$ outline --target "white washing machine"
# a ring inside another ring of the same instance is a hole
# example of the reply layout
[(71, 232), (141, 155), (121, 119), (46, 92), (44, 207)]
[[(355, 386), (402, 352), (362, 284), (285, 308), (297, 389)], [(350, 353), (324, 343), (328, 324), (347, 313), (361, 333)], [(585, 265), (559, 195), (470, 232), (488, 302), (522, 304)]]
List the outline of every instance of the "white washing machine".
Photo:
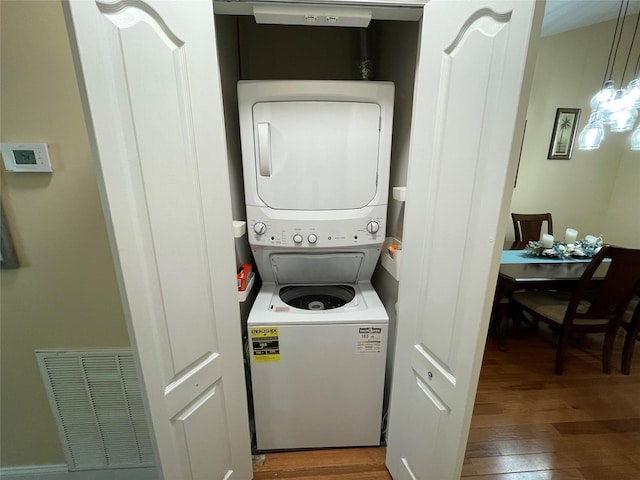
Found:
[(251, 312), (248, 328), (250, 345), (251, 371), (257, 447), (261, 450), (380, 445), (388, 320), (387, 313), (369, 282), (342, 285), (282, 286), (270, 284), (261, 289)]
[(388, 316), (370, 281), (384, 241), (387, 203), (394, 88), (391, 82), (329, 81), (251, 81), (238, 83), (238, 93), (249, 243), (263, 284), (248, 318), (249, 350), (257, 448), (267, 450), (374, 445), (380, 444), (387, 336)]

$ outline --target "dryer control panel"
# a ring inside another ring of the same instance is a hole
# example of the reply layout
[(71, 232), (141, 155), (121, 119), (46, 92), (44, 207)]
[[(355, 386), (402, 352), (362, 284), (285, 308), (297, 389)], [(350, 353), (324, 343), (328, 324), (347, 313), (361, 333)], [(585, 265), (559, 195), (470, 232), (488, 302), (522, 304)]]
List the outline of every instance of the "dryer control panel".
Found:
[[(247, 206), (247, 222), (249, 243), (253, 245), (281, 247), (312, 248), (330, 248), (351, 247), (357, 245), (375, 245), (384, 243), (386, 228), (386, 205), (368, 208), (364, 215), (355, 218), (351, 215), (345, 215), (346, 211), (320, 212), (324, 215), (313, 215), (311, 211), (303, 215), (295, 215), (301, 218), (270, 218), (274, 214), (273, 210)], [(341, 215), (353, 218), (339, 218)], [(331, 218), (325, 218), (330, 212)]]

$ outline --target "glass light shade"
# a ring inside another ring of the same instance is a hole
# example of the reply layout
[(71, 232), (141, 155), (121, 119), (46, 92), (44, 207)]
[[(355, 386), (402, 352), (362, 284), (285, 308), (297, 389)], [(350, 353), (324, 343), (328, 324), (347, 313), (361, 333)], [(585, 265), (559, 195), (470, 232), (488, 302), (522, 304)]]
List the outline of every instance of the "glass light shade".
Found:
[(633, 79), (629, 84), (626, 89), (625, 94), (626, 101), (628, 102), (630, 108), (640, 108), (640, 79)]
[(640, 150), (640, 127), (636, 128), (636, 129), (631, 136), (631, 150)]
[(633, 127), (635, 123), (637, 116), (637, 110), (625, 108), (611, 113), (610, 117), (612, 121), (610, 127), (611, 132), (623, 132), (630, 131)]
[(624, 90), (618, 89), (612, 99), (601, 105), (602, 117), (602, 124), (607, 125), (613, 124), (616, 120), (615, 113), (625, 108), (624, 94)]
[(579, 135), (578, 146), (579, 150), (594, 150), (599, 148), (604, 136), (604, 130), (601, 124), (595, 121), (590, 121), (583, 129)]
[(605, 84), (603, 88), (592, 97), (590, 104), (592, 110), (594, 111), (599, 109), (613, 98), (616, 92), (612, 81), (608, 80)]

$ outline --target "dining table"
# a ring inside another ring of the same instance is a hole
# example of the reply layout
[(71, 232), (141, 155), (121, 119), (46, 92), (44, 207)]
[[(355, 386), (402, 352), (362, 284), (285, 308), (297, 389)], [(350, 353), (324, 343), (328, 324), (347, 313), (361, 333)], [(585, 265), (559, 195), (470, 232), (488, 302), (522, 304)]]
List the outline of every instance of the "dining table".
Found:
[[(571, 257), (562, 259), (555, 257), (538, 256), (528, 253), (524, 250), (503, 250), (501, 257), (497, 286), (508, 292), (525, 289), (569, 289), (576, 285), (591, 260), (589, 257)], [(591, 281), (596, 284), (604, 278), (608, 269), (609, 262), (605, 261), (596, 269)]]
[[(501, 350), (506, 349), (506, 332), (503, 320), (508, 316), (508, 310), (505, 304), (515, 291), (530, 290), (556, 290), (571, 291), (577, 284), (591, 260), (589, 257), (577, 257), (562, 258), (534, 255), (523, 250), (504, 250), (501, 255), (501, 259), (494, 302), (494, 315), (502, 317), (492, 320), (492, 328), (497, 334), (498, 345)], [(592, 286), (596, 287), (604, 278), (610, 264), (606, 259), (596, 270), (591, 280)]]

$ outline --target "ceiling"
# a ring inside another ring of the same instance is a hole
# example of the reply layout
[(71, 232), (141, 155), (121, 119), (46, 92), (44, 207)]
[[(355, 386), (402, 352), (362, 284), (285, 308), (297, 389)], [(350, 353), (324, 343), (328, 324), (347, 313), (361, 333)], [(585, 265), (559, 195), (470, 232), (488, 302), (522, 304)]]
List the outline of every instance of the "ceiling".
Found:
[[(621, 0), (547, 0), (546, 5), (542, 29), (542, 36), (553, 35), (578, 28), (617, 18), (620, 8)], [(637, 14), (640, 10), (640, 0), (629, 0), (627, 15), (632, 14)], [(625, 8), (623, 4), (623, 13)]]

